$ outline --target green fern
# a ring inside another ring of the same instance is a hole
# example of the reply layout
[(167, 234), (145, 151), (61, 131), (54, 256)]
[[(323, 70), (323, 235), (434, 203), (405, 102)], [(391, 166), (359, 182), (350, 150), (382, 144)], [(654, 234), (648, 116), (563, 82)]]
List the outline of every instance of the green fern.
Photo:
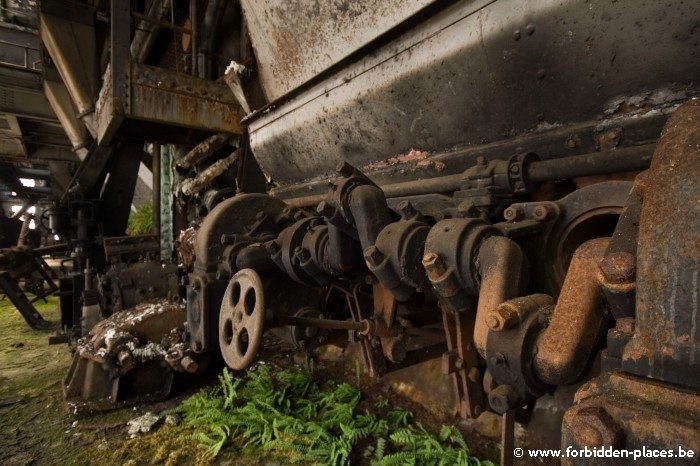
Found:
[[(409, 411), (390, 407), (387, 400), (382, 400), (374, 406), (379, 409), (387, 408), (388, 412), (382, 416), (366, 411), (358, 412), (361, 394), (358, 389), (345, 383), (335, 384), (331, 383), (321, 388), (314, 378), (312, 364), (273, 374), (268, 366), (262, 365), (248, 372), (246, 380), (236, 379), (226, 370), (219, 376), (219, 385), (213, 389), (201, 391), (183, 402), (178, 410), (196, 431), (195, 436), (207, 456), (215, 457), (228, 445), (244, 455), (266, 455), (288, 463), (297, 463), (327, 465), (348, 465), (355, 454), (363, 456), (374, 465), (458, 465), (471, 466), (491, 463), (481, 462), (470, 455), (461, 433), (454, 427), (443, 426), (437, 435), (432, 435), (418, 423), (412, 423), (412, 415)], [(359, 444), (367, 445), (363, 454), (355, 451)]]

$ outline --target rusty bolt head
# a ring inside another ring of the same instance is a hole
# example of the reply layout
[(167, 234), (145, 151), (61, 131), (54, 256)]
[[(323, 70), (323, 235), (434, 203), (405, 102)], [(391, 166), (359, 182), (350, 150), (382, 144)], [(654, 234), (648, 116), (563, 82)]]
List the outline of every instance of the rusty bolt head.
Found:
[(624, 434), (621, 428), (612, 418), (605, 409), (599, 406), (588, 406), (582, 408), (575, 413), (570, 423), (571, 431), (574, 443), (581, 448), (586, 447), (592, 448), (603, 447), (609, 447), (618, 448), (622, 446), (624, 439)]
[(635, 280), (636, 268), (636, 259), (634, 255), (628, 252), (615, 252), (605, 256), (601, 262), (600, 269), (602, 275), (607, 282), (611, 284), (627, 284), (631, 283)]
[(519, 317), (516, 311), (511, 306), (505, 305), (501, 305), (496, 310), (492, 311), (485, 317), (487, 326), (494, 331), (501, 331), (509, 328), (517, 324)]
[(416, 214), (416, 210), (410, 202), (404, 200), (397, 204), (396, 211), (400, 214), (403, 219), (407, 219), (412, 217)]
[(372, 245), (364, 250), (364, 256), (365, 260), (369, 267), (376, 268), (384, 260), (384, 256), (381, 252), (376, 246)]
[(542, 205), (541, 205), (534, 207), (532, 214), (534, 219), (539, 221), (543, 221), (547, 219), (549, 217), (550, 213), (550, 208), (546, 206)]
[(309, 251), (305, 248), (301, 247), (297, 247), (296, 249), (295, 247), (295, 257), (300, 263), (304, 263), (308, 261), (311, 257)]
[(445, 274), (446, 270), (446, 266), (444, 262), (441, 257), (437, 254), (433, 252), (426, 252), (422, 260), (422, 264), (428, 273), (429, 278), (434, 280), (439, 278)]
[(535, 26), (532, 24), (527, 24), (525, 30), (528, 35), (532, 35), (535, 31)]
[(504, 385), (500, 385), (491, 391), (488, 396), (489, 403), (494, 410), (495, 411), (502, 414), (516, 407), (518, 403), (519, 397), (514, 388), (511, 385), (505, 384)]
[(199, 367), (197, 363), (194, 359), (189, 356), (186, 356), (182, 358), (181, 362), (181, 366), (189, 373), (195, 373), (198, 369)]
[(519, 40), (521, 38), (521, 34), (520, 30), (515, 30), (513, 33), (512, 38), (513, 36), (513, 40)]
[(501, 353), (496, 353), (491, 357), (490, 362), (492, 365), (497, 366), (506, 365), (507, 361), (506, 357)]
[(321, 215), (326, 218), (331, 218), (335, 216), (336, 212), (336, 210), (334, 206), (325, 201), (321, 201), (317, 207), (317, 212)]
[(270, 255), (274, 255), (278, 253), (280, 251), (280, 247), (277, 241), (276, 240), (272, 240), (263, 244), (263, 245), (270, 254)]
[(522, 217), (523, 213), (523, 209), (521, 206), (517, 206), (513, 205), (505, 209), (503, 214), (505, 221), (515, 221)]
[(348, 177), (352, 176), (354, 173), (354, 168), (348, 163), (344, 161), (339, 161), (337, 165), (336, 164), (336, 169), (337, 173), (341, 175), (341, 176)]
[(635, 326), (635, 319), (632, 317), (624, 317), (622, 318), (616, 319), (615, 328), (617, 330), (621, 333), (627, 335), (631, 336), (634, 332)]

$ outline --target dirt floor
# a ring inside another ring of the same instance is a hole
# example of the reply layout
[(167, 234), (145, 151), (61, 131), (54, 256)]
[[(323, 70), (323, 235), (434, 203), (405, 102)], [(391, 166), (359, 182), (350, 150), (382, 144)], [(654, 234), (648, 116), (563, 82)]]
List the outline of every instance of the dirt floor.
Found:
[[(201, 387), (214, 384), (221, 367), (215, 365), (196, 387), (164, 403), (120, 410), (78, 418), (67, 412), (62, 401), (61, 382), (69, 366), (71, 355), (66, 345), (48, 346), (48, 337), (56, 331), (59, 317), (55, 300), (37, 306), (43, 317), (53, 325), (44, 331), (31, 330), (7, 300), (1, 300), (0, 305), (0, 416), (0, 464), (11, 465), (73, 464), (77, 465), (210, 464), (234, 465), (251, 464), (279, 464), (262, 458), (240, 458), (229, 445), (213, 462), (205, 457), (191, 429), (182, 424), (169, 426), (162, 423), (151, 433), (131, 439), (127, 433), (127, 422), (147, 412), (161, 414), (170, 410)], [(341, 379), (362, 389), (364, 399), (368, 404), (388, 397), (396, 406), (412, 411), (418, 420), (427, 427), (437, 426), (442, 422), (417, 404), (390, 393), (386, 385), (369, 383), (358, 368), (354, 369), (341, 362), (326, 361), (317, 364), (318, 376), (325, 379)], [(482, 435), (485, 426), (475, 427), (473, 422), (460, 425), (472, 453), (479, 458), (498, 462), (498, 425), (491, 426), (491, 437)], [(274, 343), (268, 343), (262, 358), (275, 369), (302, 362), (302, 356)]]

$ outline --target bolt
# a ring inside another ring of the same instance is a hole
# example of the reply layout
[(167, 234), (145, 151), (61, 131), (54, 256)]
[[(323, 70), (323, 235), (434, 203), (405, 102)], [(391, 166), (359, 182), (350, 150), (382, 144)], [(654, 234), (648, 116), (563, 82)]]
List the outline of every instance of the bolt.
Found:
[(516, 310), (511, 306), (507, 304), (502, 304), (495, 310), (490, 312), (486, 317), (486, 323), (491, 330), (497, 331), (501, 331), (511, 327), (518, 323), (519, 319), (519, 316)]
[(534, 31), (535, 33), (535, 28), (533, 24), (528, 24), (525, 29), (526, 33), (529, 35), (533, 35)]
[(538, 205), (533, 209), (533, 213), (532, 214), (534, 219), (539, 221), (543, 221), (547, 219), (550, 215), (550, 209), (546, 206), (542, 205)]
[(601, 262), (600, 269), (602, 275), (607, 283), (614, 284), (627, 284), (631, 283), (635, 280), (636, 268), (636, 259), (634, 255), (628, 252), (614, 252), (605, 256)]
[(263, 244), (263, 245), (270, 254), (272, 256), (276, 255), (280, 250), (280, 246), (276, 240), (272, 240), (270, 241)]
[(623, 445), (623, 433), (621, 428), (612, 418), (605, 409), (599, 406), (588, 406), (580, 409), (574, 414), (570, 424), (574, 428), (570, 430), (575, 444), (582, 448), (585, 447), (593, 448), (602, 447), (610, 447), (617, 448)]
[(432, 280), (436, 280), (444, 275), (447, 269), (445, 264), (441, 257), (437, 254), (433, 252), (426, 252), (422, 259), (422, 264), (428, 273), (429, 278)]
[(305, 248), (301, 247), (297, 247), (296, 249), (295, 247), (295, 258), (301, 263), (306, 263), (311, 257), (309, 251)]
[(513, 40), (514, 40), (518, 41), (521, 37), (521, 33), (520, 30), (515, 30), (513, 33)]
[(416, 213), (416, 211), (412, 204), (408, 201), (403, 200), (396, 207), (397, 212), (400, 214), (403, 219), (406, 219), (414, 217)]
[(184, 356), (186, 357), (183, 357), (180, 363), (183, 368), (189, 373), (195, 373), (198, 369), (199, 367), (196, 361), (189, 356)]
[(508, 362), (507, 361), (506, 357), (501, 353), (496, 353), (491, 357), (490, 362), (493, 366), (499, 366), (504, 365)]
[(616, 320), (615, 328), (621, 333), (631, 336), (634, 332), (635, 326), (635, 321), (633, 317), (624, 317)]
[(523, 208), (520, 206), (516, 206), (514, 205), (509, 207), (505, 210), (503, 214), (506, 221), (515, 221), (522, 217), (523, 213)]
[(355, 170), (354, 169), (350, 164), (344, 161), (339, 161), (337, 165), (336, 164), (336, 169), (337, 173), (345, 177), (349, 177), (353, 175)]
[(477, 383), (479, 379), (479, 371), (476, 367), (472, 367), (469, 371), (467, 375), (470, 381), (474, 382), (472, 383)]
[(578, 135), (574, 134), (570, 135), (566, 142), (566, 146), (571, 149), (573, 149), (579, 146), (580, 142), (580, 138)]
[(520, 168), (519, 164), (512, 164), (509, 169), (510, 173), (514, 175), (518, 175), (520, 172)]
[(317, 213), (326, 218), (333, 218), (336, 213), (336, 208), (332, 205), (325, 201), (321, 201), (317, 207)]
[(541, 80), (545, 78), (546, 77), (546, 73), (545, 69), (539, 69), (536, 73), (537, 78)]
[(464, 201), (458, 205), (458, 211), (468, 218), (478, 218), (482, 216), (482, 209), (474, 204), (472, 201), (466, 200), (468, 201)]
[(375, 268), (379, 266), (383, 260), (384, 256), (381, 252), (376, 246), (372, 245), (365, 249), (363, 254), (366, 262), (370, 268)]
[(488, 398), (490, 404), (494, 411), (502, 414), (517, 406), (519, 399), (518, 394), (512, 386), (507, 384), (504, 384), (497, 387), (489, 393)]

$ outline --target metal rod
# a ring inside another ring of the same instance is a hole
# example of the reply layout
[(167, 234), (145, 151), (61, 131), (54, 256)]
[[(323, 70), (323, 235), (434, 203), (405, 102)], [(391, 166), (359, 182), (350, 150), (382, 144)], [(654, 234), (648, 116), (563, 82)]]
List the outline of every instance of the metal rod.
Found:
[(161, 222), (161, 146), (157, 143), (153, 145), (152, 170), (152, 199), (153, 221), (153, 233), (157, 235), (159, 244), (160, 244)]
[[(583, 155), (562, 157), (544, 161), (532, 162), (528, 167), (527, 175), (532, 182), (553, 181), (559, 179), (643, 170), (649, 167), (655, 144), (648, 144), (641, 146), (637, 146)], [(453, 192), (459, 190), (464, 183), (464, 175), (460, 174), (404, 182), (380, 186), (387, 198), (392, 198), (437, 193)], [(287, 199), (283, 201), (294, 207), (313, 207), (326, 198), (326, 194)]]
[(303, 317), (293, 316), (278, 314), (273, 317), (274, 324), (322, 328), (329, 329), (352, 330), (360, 331), (365, 333), (369, 331), (369, 323), (366, 321), (359, 321), (361, 322), (339, 320), (323, 319)]
[(197, 76), (198, 71), (197, 60), (198, 56), (197, 45), (197, 32), (198, 34), (197, 25), (197, 0), (190, 0), (190, 18), (191, 28), (190, 41), (192, 62), (191, 73), (193, 76)]
[(551, 181), (559, 179), (598, 175), (643, 170), (649, 167), (655, 145), (648, 144), (641, 146), (635, 146), (598, 153), (594, 153), (535, 162), (530, 165), (527, 173), (530, 180), (534, 182)]
[(164, 28), (168, 29), (184, 34), (192, 34), (192, 29), (185, 28), (163, 20), (154, 18), (137, 12), (132, 12), (133, 17), (142, 21), (158, 25)]

